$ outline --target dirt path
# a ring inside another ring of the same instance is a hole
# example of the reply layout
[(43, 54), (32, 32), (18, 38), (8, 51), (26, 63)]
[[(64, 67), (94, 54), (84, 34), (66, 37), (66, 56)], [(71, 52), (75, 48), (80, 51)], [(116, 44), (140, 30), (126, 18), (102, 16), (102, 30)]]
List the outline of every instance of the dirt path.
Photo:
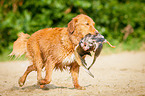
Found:
[[(29, 64), (29, 62), (28, 61), (24, 61), (0, 62), (0, 96), (145, 96), (145, 51), (143, 52), (126, 52), (122, 53), (103, 56), (100, 56), (97, 60), (95, 65), (91, 68), (91, 72), (94, 74), (95, 78), (90, 77), (81, 67), (79, 79), (80, 85), (85, 86), (87, 90), (79, 90), (73, 89), (73, 86), (71, 76), (68, 71), (61, 72), (59, 71), (54, 71), (53, 74), (53, 78), (51, 84), (50, 84), (46, 86), (50, 89), (49, 90), (45, 90), (39, 89), (39, 88), (36, 84), (36, 72), (33, 72), (29, 75), (25, 84), (22, 88), (19, 87), (17, 82), (19, 78), (23, 73), (26, 69)], [(87, 62), (91, 61), (92, 59), (93, 58), (87, 57)]]

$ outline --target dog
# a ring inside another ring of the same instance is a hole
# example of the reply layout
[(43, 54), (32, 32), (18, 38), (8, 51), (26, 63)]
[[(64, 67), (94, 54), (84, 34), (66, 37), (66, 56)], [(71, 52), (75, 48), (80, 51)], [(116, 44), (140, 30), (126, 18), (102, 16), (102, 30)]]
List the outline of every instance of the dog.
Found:
[[(80, 65), (76, 62), (76, 59), (74, 54), (74, 50), (77, 45), (82, 38), (89, 33), (93, 35), (97, 35), (99, 32), (94, 28), (95, 23), (89, 16), (82, 14), (81, 14), (71, 19), (73, 20), (71, 20), (68, 24), (68, 26), (64, 28), (47, 28), (39, 30), (30, 36), (27, 34), (22, 33), (19, 37), (14, 43), (13, 50), (10, 56), (15, 55), (20, 57), (22, 54), (26, 54), (26, 56), (30, 61), (32, 64), (29, 66), (28, 67), (22, 77), (21, 76), (18, 82), (21, 87), (24, 85), (26, 78), (30, 72), (35, 71), (37, 71), (37, 84), (40, 85), (40, 88), (44, 88), (45, 86), (45, 84), (49, 84), (51, 82), (51, 78), (53, 70), (55, 69), (59, 69), (62, 71), (68, 67), (70, 68), (70, 72), (73, 80), (74, 88), (79, 89), (85, 89), (85, 88), (79, 85), (78, 81), (79, 69)], [(41, 72), (43, 67), (45, 67), (46, 73), (46, 75), (44, 79), (42, 77)], [(16, 47), (16, 45), (22, 47)]]

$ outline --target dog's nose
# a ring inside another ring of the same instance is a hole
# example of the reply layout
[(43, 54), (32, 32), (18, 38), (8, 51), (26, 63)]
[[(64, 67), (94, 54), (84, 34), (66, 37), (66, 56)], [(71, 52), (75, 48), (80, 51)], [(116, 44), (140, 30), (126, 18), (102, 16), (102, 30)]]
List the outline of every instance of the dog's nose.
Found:
[(96, 35), (99, 34), (98, 30), (95, 29), (95, 33)]
[(92, 24), (90, 28), (92, 28), (92, 31), (95, 32), (91, 35), (98, 35), (99, 33), (99, 31), (95, 29), (95, 28)]

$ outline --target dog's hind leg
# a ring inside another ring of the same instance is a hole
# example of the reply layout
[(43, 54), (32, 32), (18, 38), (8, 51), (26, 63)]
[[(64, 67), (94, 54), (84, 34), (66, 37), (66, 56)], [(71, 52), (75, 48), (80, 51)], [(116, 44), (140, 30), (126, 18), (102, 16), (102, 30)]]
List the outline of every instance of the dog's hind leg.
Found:
[(22, 87), (24, 85), (27, 75), (31, 72), (35, 70), (36, 70), (34, 66), (33, 65), (29, 65), (31, 66), (28, 66), (26, 71), (25, 72), (22, 77), (21, 76), (18, 82), (20, 87)]
[(43, 66), (45, 64), (43, 64), (40, 52), (40, 49), (38, 52), (37, 50), (34, 56), (35, 65), (34, 63), (34, 65), (36, 69), (37, 73), (37, 84), (40, 85), (40, 81), (42, 80), (42, 72), (41, 74)]
[(85, 88), (80, 86), (78, 83), (79, 67), (81, 67), (76, 63), (72, 64), (72, 65), (70, 69), (70, 71), (72, 76), (73, 82), (75, 88), (81, 90), (85, 90)]
[(40, 82), (40, 87), (43, 88), (44, 88), (45, 83), (46, 84), (49, 84), (51, 82), (52, 78), (52, 73), (55, 66), (55, 62), (53, 62), (53, 61), (50, 57), (45, 64), (46, 74), (45, 79), (42, 79)]
[(29, 38), (29, 40), (27, 41), (29, 41), (27, 45), (27, 49), (29, 54), (31, 57), (30, 59), (33, 61), (33, 65), (35, 68), (37, 72), (37, 84), (39, 85), (42, 78), (42, 74), (41, 73), (43, 66), (44, 66), (42, 57), (41, 56), (41, 52), (39, 43), (35, 40), (32, 39), (34, 38)]

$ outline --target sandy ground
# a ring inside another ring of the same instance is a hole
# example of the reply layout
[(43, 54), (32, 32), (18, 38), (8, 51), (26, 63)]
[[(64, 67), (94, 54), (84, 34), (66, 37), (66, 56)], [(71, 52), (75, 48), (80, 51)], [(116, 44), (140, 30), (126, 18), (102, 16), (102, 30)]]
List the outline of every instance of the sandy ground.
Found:
[[(46, 90), (43, 90), (39, 88), (36, 83), (36, 72), (34, 72), (30, 73), (25, 84), (22, 88), (18, 86), (18, 81), (19, 77), (23, 74), (30, 62), (26, 61), (18, 61), (4, 62), (0, 62), (0, 96), (145, 96), (145, 51), (141, 51), (143, 52), (125, 52), (121, 53), (102, 56), (99, 57), (96, 62), (94, 66), (90, 69), (93, 74), (94, 74), (95, 78), (90, 77), (81, 67), (80, 73), (79, 80), (80, 85), (85, 86), (86, 90), (77, 90), (73, 88), (72, 80), (71, 75), (70, 75), (68, 70), (61, 72), (58, 70), (53, 72), (52, 82), (48, 85), (46, 86), (50, 89)], [(92, 57), (87, 57), (87, 61), (88, 63), (92, 61)], [(43, 74), (44, 76), (44, 71)]]

